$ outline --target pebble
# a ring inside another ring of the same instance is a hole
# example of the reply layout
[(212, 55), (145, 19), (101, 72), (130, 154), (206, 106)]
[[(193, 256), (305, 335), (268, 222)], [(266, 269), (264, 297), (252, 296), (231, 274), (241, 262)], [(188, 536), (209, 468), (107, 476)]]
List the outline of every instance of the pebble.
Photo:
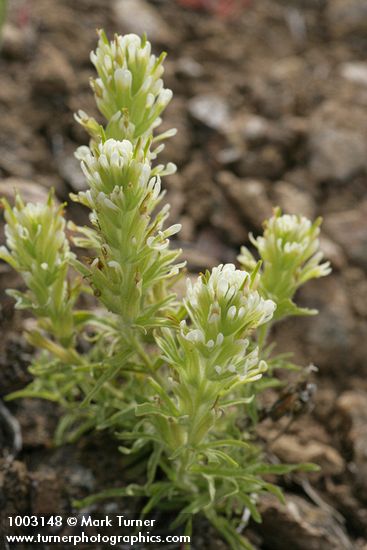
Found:
[(197, 121), (211, 129), (225, 133), (230, 120), (229, 108), (222, 96), (211, 94), (201, 94), (193, 97), (188, 104), (188, 109), (191, 116)]
[(367, 63), (363, 62), (349, 62), (342, 64), (340, 69), (340, 73), (342, 77), (351, 82), (365, 86), (367, 86)]
[(365, 0), (333, 0), (328, 2), (326, 12), (326, 17), (331, 33), (335, 36), (341, 36), (350, 34), (365, 33), (367, 29), (367, 4)]
[(340, 270), (346, 266), (347, 260), (342, 248), (323, 233), (323, 229), (321, 229), (320, 242), (320, 248), (323, 253), (326, 260), (330, 261), (332, 268)]
[(272, 205), (267, 196), (265, 184), (259, 180), (251, 179), (239, 179), (230, 172), (223, 171), (218, 174), (218, 180), (224, 191), (227, 195), (234, 203), (241, 215), (257, 228), (261, 227), (263, 222), (272, 215)]
[(35, 44), (36, 34), (34, 30), (31, 26), (21, 29), (9, 22), (6, 22), (1, 31), (1, 51), (4, 56), (16, 60), (23, 60), (28, 58)]
[(354, 309), (357, 315), (363, 318), (367, 318), (367, 280), (365, 274), (361, 269), (354, 267), (348, 267), (344, 273), (345, 278), (347, 282), (349, 289), (349, 295)]
[(46, 467), (42, 467), (31, 474), (32, 485), (31, 490), (31, 508), (33, 514), (42, 515), (48, 515), (51, 511), (56, 511), (60, 512), (63, 508), (63, 500), (61, 490), (61, 485), (56, 471)]
[[(316, 365), (320, 367), (323, 373), (327, 372), (336, 378), (345, 376), (346, 365), (349, 369), (356, 364), (359, 351), (356, 344), (355, 321), (348, 294), (343, 279), (335, 274), (331, 274), (327, 277), (308, 282), (301, 290), (297, 302), (305, 306), (319, 310), (319, 314), (307, 320), (307, 331), (299, 336), (307, 345), (307, 356), (315, 361)], [(359, 341), (357, 346), (362, 347)]]
[(315, 215), (315, 204), (311, 194), (298, 188), (291, 184), (285, 181), (278, 181), (273, 185), (274, 201), (276, 205), (280, 206), (284, 213), (295, 214), (299, 214), (307, 217), (312, 220)]
[(316, 110), (311, 120), (308, 144), (310, 156), (309, 168), (313, 177), (319, 182), (327, 181), (344, 182), (361, 173), (367, 173), (367, 113), (360, 108), (330, 102)]
[(336, 413), (339, 417), (339, 429), (343, 437), (342, 441), (351, 447), (352, 451), (354, 467), (352, 464), (351, 469), (354, 473), (357, 485), (362, 496), (366, 501), (367, 483), (367, 393), (362, 391), (346, 391), (338, 398), (336, 406)]
[[(175, 96), (169, 104), (164, 113), (162, 125), (159, 128), (159, 132), (163, 132), (174, 127), (177, 131), (177, 134), (165, 141), (163, 152), (159, 155), (159, 162), (172, 162), (179, 167), (185, 164), (190, 156), (191, 141), (192, 137), (190, 132), (186, 102), (180, 96)], [(180, 176), (180, 170), (178, 170), (179, 174)]]
[(202, 77), (204, 72), (204, 67), (193, 58), (184, 56), (177, 60), (176, 69), (177, 74), (190, 78), (196, 79)]
[[(0, 521), (8, 520), (8, 515), (19, 514), (23, 514), (29, 512), (28, 501), (29, 495), (30, 483), (27, 468), (23, 462), (16, 461), (10, 462), (3, 458), (0, 462)], [(0, 524), (5, 525), (5, 523)]]
[(241, 177), (252, 178), (263, 178), (273, 180), (282, 178), (285, 168), (285, 162), (283, 153), (280, 148), (270, 143), (258, 149), (248, 150), (243, 156), (238, 165), (238, 172)]
[(50, 96), (64, 94), (73, 90), (76, 84), (76, 76), (72, 67), (65, 55), (60, 51), (47, 43), (42, 44), (38, 55), (34, 63), (32, 74), (33, 93), (45, 96)]
[(139, 35), (146, 33), (148, 38), (151, 42), (173, 46), (176, 42), (176, 37), (174, 33), (155, 8), (150, 4), (144, 0), (115, 0), (113, 3), (113, 10), (115, 17), (115, 22), (118, 26), (120, 32), (129, 33), (135, 33)]
[(364, 200), (357, 208), (328, 214), (324, 218), (324, 230), (344, 251), (350, 261), (367, 270), (367, 200)]
[(228, 242), (238, 247), (248, 241), (248, 230), (241, 216), (233, 207), (229, 200), (222, 194), (219, 193), (213, 209), (210, 219), (212, 225), (220, 232), (221, 236), (222, 242)]
[(269, 495), (262, 497), (259, 507), (263, 520), (260, 528), (260, 532), (266, 547), (275, 550), (284, 550), (284, 548), (291, 548), (295, 550), (324, 550), (328, 549), (353, 550), (353, 546), (339, 523), (334, 518), (329, 507), (321, 508), (296, 495), (285, 494), (286, 505), (281, 504), (275, 496)]
[(332, 476), (342, 474), (345, 468), (345, 464), (343, 459), (337, 450), (329, 445), (318, 441), (308, 441), (307, 445), (292, 435), (284, 434), (272, 444), (271, 448), (279, 458), (283, 462), (296, 464), (297, 463), (307, 462), (314, 463), (320, 466), (321, 470), (311, 475), (318, 477)]

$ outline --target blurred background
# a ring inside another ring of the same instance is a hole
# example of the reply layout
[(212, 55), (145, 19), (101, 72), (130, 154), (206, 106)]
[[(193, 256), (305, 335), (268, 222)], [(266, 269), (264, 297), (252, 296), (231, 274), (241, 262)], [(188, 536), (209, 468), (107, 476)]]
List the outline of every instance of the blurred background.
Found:
[[(167, 200), (172, 206), (171, 221), (184, 225), (179, 239), (191, 272), (235, 259), (241, 245), (248, 242), (248, 232), (257, 233), (276, 204), (285, 212), (324, 217), (321, 245), (334, 270), (331, 276), (307, 285), (298, 298), (302, 304), (320, 309), (318, 318), (284, 322), (276, 331), (280, 349), (291, 349), (304, 366), (312, 361), (319, 366), (317, 405), (312, 417), (295, 425), (290, 441), (279, 440), (278, 456), (284, 460), (297, 461), (305, 443), (311, 441), (325, 471), (316, 479), (319, 488), (346, 518), (346, 538), (332, 528), (334, 539), (318, 534), (321, 546), (311, 548), (348, 548), (350, 535), (353, 547), (365, 548), (367, 524), (367, 369), (365, 364), (367, 353), (367, 0), (9, 0), (8, 13), (3, 27), (0, 57), (0, 195), (9, 196), (17, 186), (29, 200), (42, 198), (53, 185), (60, 200), (68, 200), (69, 192), (83, 190), (85, 183), (73, 153), (78, 145), (87, 143), (87, 136), (72, 118), (78, 108), (98, 117), (88, 81), (93, 72), (88, 53), (96, 46), (96, 28), (104, 28), (109, 33), (146, 32), (155, 52), (167, 51), (165, 82), (175, 95), (164, 116), (164, 127), (177, 127), (178, 135), (167, 143), (163, 158), (177, 164), (178, 173), (166, 179)], [(3, 291), (9, 284), (9, 271), (0, 265), (1, 314), (6, 335), (12, 326), (12, 301), (5, 298)], [(68, 212), (79, 223), (87, 221), (86, 213), (72, 203)], [(3, 343), (0, 364), (9, 365), (9, 347)], [(268, 521), (274, 521), (273, 529), (281, 528), (275, 511)], [(299, 547), (296, 536), (293, 548), (310, 548), (309, 541)], [(301, 460), (314, 460), (315, 456), (301, 456)]]

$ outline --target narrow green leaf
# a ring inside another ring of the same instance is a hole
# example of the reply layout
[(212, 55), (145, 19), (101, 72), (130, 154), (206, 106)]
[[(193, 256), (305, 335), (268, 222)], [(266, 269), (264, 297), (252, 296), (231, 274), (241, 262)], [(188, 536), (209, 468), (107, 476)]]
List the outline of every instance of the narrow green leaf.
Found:
[(98, 393), (101, 389), (105, 383), (116, 377), (117, 375), (123, 367), (122, 365), (118, 365), (114, 367), (107, 370), (100, 377), (96, 382), (93, 388), (87, 395), (81, 404), (82, 408), (88, 406), (91, 401)]
[(147, 492), (145, 487), (135, 484), (131, 484), (126, 487), (109, 489), (105, 491), (100, 492), (85, 498), (85, 499), (73, 501), (73, 505), (77, 508), (81, 508), (89, 506), (99, 501), (116, 498), (120, 498), (129, 496), (138, 497), (146, 496)]

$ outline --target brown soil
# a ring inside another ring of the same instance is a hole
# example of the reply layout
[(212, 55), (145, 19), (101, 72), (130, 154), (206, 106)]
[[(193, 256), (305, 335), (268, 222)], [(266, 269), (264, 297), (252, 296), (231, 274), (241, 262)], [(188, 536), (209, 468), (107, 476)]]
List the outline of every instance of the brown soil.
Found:
[[(174, 98), (166, 113), (164, 125), (177, 127), (180, 133), (166, 146), (165, 157), (178, 165), (178, 174), (167, 178), (168, 200), (172, 205), (172, 219), (183, 224), (180, 242), (192, 272), (235, 259), (240, 245), (248, 242), (248, 231), (258, 231), (276, 203), (287, 212), (324, 217), (322, 246), (333, 267), (333, 275), (304, 287), (298, 301), (321, 311), (317, 318), (286, 321), (274, 331), (281, 350), (291, 350), (300, 364), (316, 363), (320, 370), (312, 380), (319, 386), (313, 409), (294, 421), (268, 451), (273, 460), (312, 461), (322, 465), (319, 474), (288, 476), (282, 482), (288, 495), (286, 507), (267, 497), (260, 503), (264, 519), (262, 527), (251, 525), (248, 534), (259, 549), (328, 549), (367, 548), (367, 393), (365, 358), (367, 354), (367, 153), (367, 12), (364, 0), (261, 0), (236, 3), (238, 11), (226, 20), (209, 10), (184, 7), (182, 2), (134, 0), (134, 11), (125, 8), (131, 0), (11, 0), (0, 59), (0, 103), (2, 130), (0, 140), (0, 194), (9, 194), (15, 185), (25, 188), (31, 197), (54, 185), (59, 200), (66, 200), (70, 191), (80, 190), (84, 184), (73, 150), (88, 139), (72, 118), (78, 108), (97, 115), (87, 81), (92, 72), (88, 53), (96, 44), (95, 28), (103, 27), (109, 32), (142, 32), (144, 24), (155, 49), (167, 48), (166, 85), (174, 90)], [(18, 451), (5, 413), (1, 413), (0, 442), (4, 457), (0, 465), (0, 508), (3, 514), (70, 512), (72, 499), (119, 483), (124, 464), (112, 441), (99, 437), (85, 438), (76, 445), (53, 449), (52, 435), (59, 413), (48, 403), (24, 400), (7, 406), (22, 427), (23, 445), (14, 463), (11, 456)], [(20, 338), (22, 318), (13, 314), (12, 301), (2, 292), (16, 277), (0, 264), (0, 317), (3, 335), (0, 352), (0, 395), (22, 387), (28, 380), (26, 369), (31, 351)], [(193, 548), (227, 548), (212, 532), (199, 526)], [(260, 430), (265, 438), (275, 436), (281, 427), (267, 419)], [(86, 213), (72, 204), (68, 214), (81, 223), (86, 221)], [(106, 512), (107, 503), (97, 509)], [(123, 509), (133, 511), (130, 503)]]

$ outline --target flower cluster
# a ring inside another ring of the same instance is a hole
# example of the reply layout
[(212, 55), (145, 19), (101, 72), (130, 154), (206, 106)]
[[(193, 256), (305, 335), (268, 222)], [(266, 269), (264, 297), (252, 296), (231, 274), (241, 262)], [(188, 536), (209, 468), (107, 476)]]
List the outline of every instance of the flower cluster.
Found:
[[(175, 171), (174, 164), (151, 166), (164, 145), (158, 146), (153, 152), (151, 148), (152, 142), (173, 135), (172, 131), (153, 138), (153, 129), (161, 123), (159, 116), (170, 100), (173, 92), (164, 88), (162, 79), (164, 54), (157, 58), (151, 54), (150, 42), (135, 35), (116, 36), (110, 43), (104, 32), (100, 30), (97, 50), (91, 54), (91, 59), (97, 70), (98, 78), (91, 82), (98, 107), (107, 120), (107, 125), (104, 129), (82, 112), (78, 114), (78, 121), (84, 125), (93, 138), (90, 147), (80, 147), (76, 153), (90, 188), (71, 197), (92, 210), (91, 221), (95, 230), (78, 228), (83, 236), (75, 239), (76, 244), (94, 251), (94, 258), (86, 265), (77, 264), (79, 270), (89, 281), (95, 293), (110, 311), (120, 316), (125, 324), (154, 324), (153, 318), (147, 314), (147, 308), (152, 305), (152, 314), (160, 309), (153, 298), (166, 279), (175, 275), (183, 264), (173, 265), (180, 251), (169, 251), (169, 238), (181, 229), (178, 223), (164, 230), (164, 225), (169, 213), (169, 206), (165, 206), (152, 218), (162, 198), (160, 177)], [(160, 290), (160, 304), (167, 304), (167, 293)]]
[(118, 141), (110, 139), (91, 149), (87, 147), (79, 149), (78, 156), (90, 187), (86, 192), (82, 192), (71, 197), (91, 209), (91, 221), (95, 230), (79, 228), (84, 237), (74, 239), (79, 246), (94, 250), (95, 256), (87, 266), (78, 265), (82, 274), (89, 279), (93, 289), (105, 306), (112, 312), (120, 315), (124, 322), (129, 324), (138, 322), (138, 318), (146, 309), (156, 286), (161, 285), (165, 279), (174, 276), (183, 264), (173, 265), (180, 251), (169, 251), (169, 238), (180, 230), (179, 223), (164, 229), (164, 223), (169, 213), (169, 206), (164, 206), (153, 219), (152, 214), (159, 204), (162, 198), (160, 177), (153, 175), (146, 149), (142, 149), (139, 143), (133, 144), (128, 140)]
[(129, 205), (130, 209), (136, 207), (137, 202), (144, 196), (151, 173), (151, 166), (143, 150), (139, 146), (134, 147), (129, 140), (118, 141), (113, 139), (100, 143), (93, 150), (85, 146), (78, 148), (77, 157), (81, 162), (81, 166), (90, 188), (87, 192), (79, 192), (79, 199), (91, 209), (95, 209), (95, 201), (104, 201), (113, 192), (121, 191), (125, 198), (134, 199)]
[[(329, 262), (319, 263), (323, 260), (323, 255), (319, 248), (320, 218), (313, 222), (300, 215), (283, 215), (278, 207), (271, 218), (265, 222), (263, 235), (256, 238), (250, 236), (252, 244), (256, 247), (262, 261), (262, 266), (259, 289), (263, 295), (274, 300), (278, 304), (277, 316), (296, 312), (294, 305), (291, 301), (293, 296), (298, 288), (310, 279), (322, 277), (328, 275), (331, 271)], [(256, 263), (251, 253), (246, 247), (242, 247), (239, 260), (246, 269), (253, 269)], [(305, 314), (306, 310), (297, 309)]]
[(6, 224), (5, 229), (7, 248), (3, 246), (0, 250), (0, 258), (6, 261), (17, 271), (21, 273), (28, 288), (28, 292), (9, 291), (17, 300), (17, 306), (21, 308), (31, 308), (38, 317), (50, 318), (54, 333), (60, 337), (63, 342), (69, 342), (73, 337), (72, 309), (77, 293), (77, 289), (69, 284), (67, 277), (68, 264), (73, 257), (65, 233), (65, 221), (63, 215), (63, 205), (57, 205), (50, 193), (47, 204), (37, 204), (29, 203), (25, 205), (21, 198), (17, 193), (14, 208), (12, 208), (4, 198), (1, 202), (5, 209)]
[(275, 308), (274, 302), (261, 298), (258, 292), (251, 288), (251, 281), (249, 273), (235, 268), (234, 264), (226, 264), (213, 268), (212, 272), (199, 277), (198, 281), (193, 286), (189, 279), (185, 305), (194, 324), (210, 339), (215, 333), (230, 334), (242, 334), (267, 322), (271, 319)]
[(202, 378), (221, 382), (235, 379), (247, 383), (260, 377), (266, 366), (259, 358), (258, 349), (250, 344), (249, 336), (253, 330), (271, 319), (275, 308), (274, 301), (262, 299), (256, 290), (251, 289), (249, 273), (235, 269), (232, 263), (213, 268), (212, 272), (199, 277), (194, 285), (188, 280), (187, 296), (184, 302), (190, 321), (188, 325), (185, 320), (181, 322), (178, 337), (180, 352), (166, 333), (169, 345), (160, 338), (159, 342), (169, 361), (180, 373), (181, 378), (193, 386)]
[[(132, 140), (142, 137), (150, 136), (154, 130), (161, 122), (160, 115), (172, 98), (172, 91), (164, 88), (162, 77), (164, 71), (163, 67), (164, 53), (158, 58), (151, 53), (151, 44), (145, 39), (133, 34), (122, 36), (116, 35), (113, 41), (109, 42), (104, 32), (100, 30), (98, 46), (95, 52), (91, 52), (91, 60), (97, 70), (98, 78), (92, 79), (91, 83), (98, 108), (109, 122), (105, 131), (105, 136), (121, 140), (125, 138)], [(93, 137), (100, 136), (101, 130), (95, 120), (89, 117), (81, 110), (78, 114), (78, 121), (86, 127)], [(173, 133), (169, 132), (164, 137)]]

